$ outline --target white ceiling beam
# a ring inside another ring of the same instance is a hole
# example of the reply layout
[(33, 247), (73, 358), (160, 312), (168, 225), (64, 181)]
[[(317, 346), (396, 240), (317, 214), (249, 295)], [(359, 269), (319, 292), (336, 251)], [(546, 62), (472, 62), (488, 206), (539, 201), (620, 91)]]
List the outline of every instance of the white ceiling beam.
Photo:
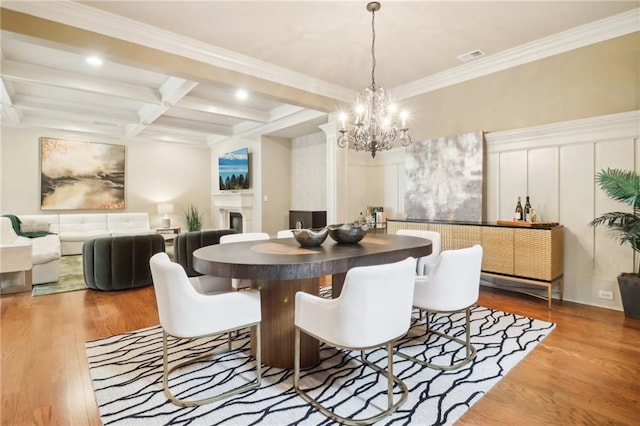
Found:
[(170, 76), (162, 85), (159, 90), (162, 96), (162, 100), (163, 104), (174, 105), (182, 99), (196, 87), (198, 86), (198, 82), (190, 81), (178, 77)]
[(16, 93), (12, 83), (9, 81), (5, 81), (0, 79), (0, 100), (3, 106), (9, 106), (13, 105), (12, 96)]
[(14, 108), (11, 94), (15, 92), (12, 87), (11, 82), (5, 82), (4, 80), (0, 80), (0, 102), (2, 106), (2, 122), (11, 125), (18, 125), (20, 122), (20, 116), (19, 111)]
[(287, 116), (295, 114), (305, 109), (301, 107), (292, 105), (285, 104), (272, 110), (269, 112), (270, 119), (267, 121), (278, 120)]
[(160, 126), (166, 129), (179, 129), (184, 132), (190, 132), (223, 135), (233, 135), (233, 129), (229, 126), (199, 122), (170, 117), (160, 117), (152, 124), (155, 126)]
[(89, 114), (84, 114), (49, 110), (49, 111), (39, 109), (33, 110), (25, 108), (21, 109), (24, 122), (34, 122), (39, 120), (50, 121), (56, 120), (62, 123), (68, 123), (72, 126), (76, 125), (100, 128), (119, 129), (120, 133), (120, 136), (124, 136), (121, 130), (125, 128), (125, 123), (108, 120), (103, 117)]
[(159, 104), (162, 100), (159, 92), (155, 89), (88, 76), (66, 71), (8, 60), (3, 62), (0, 72), (1, 78), (16, 81), (27, 82), (82, 91), (99, 94), (142, 102)]
[(157, 142), (176, 143), (188, 145), (194, 145), (202, 147), (206, 147), (206, 141), (202, 135), (190, 134), (191, 135), (179, 134), (174, 134), (163, 131), (163, 129), (154, 129), (153, 126), (148, 126), (143, 133), (136, 137), (136, 140), (142, 140), (150, 142)]
[(162, 102), (160, 105), (154, 104), (146, 104), (138, 111), (139, 121), (137, 125), (133, 125), (127, 126), (126, 133), (126, 137), (134, 137), (143, 131), (145, 127), (152, 123), (171, 108), (173, 103), (177, 102), (198, 85), (198, 83), (176, 77), (170, 76), (160, 88), (159, 91), (162, 96)]
[(18, 110), (11, 106), (7, 106), (3, 105), (1, 109), (2, 124), (10, 125), (15, 126), (21, 124), (20, 114)]
[(120, 123), (123, 125), (127, 123), (134, 123), (138, 121), (138, 117), (137, 113), (130, 111), (84, 104), (80, 104), (60, 99), (55, 99), (35, 96), (23, 95), (17, 95), (15, 99), (14, 105), (24, 110), (42, 111), (47, 113), (55, 111), (71, 115), (89, 117), (93, 120), (102, 121), (110, 121)]
[[(280, 119), (272, 121), (266, 124), (257, 126), (250, 129), (245, 129), (238, 131), (240, 126), (237, 126), (235, 131), (232, 137), (248, 137), (270, 133), (296, 125), (327, 115), (327, 113), (308, 109), (303, 109), (297, 113), (288, 115)], [(209, 144), (220, 142), (220, 138), (209, 138)]]
[(241, 108), (234, 106), (218, 103), (213, 104), (211, 101), (191, 96), (185, 96), (178, 102), (174, 106), (178, 108), (188, 109), (220, 115), (244, 120), (248, 120), (260, 123), (265, 123), (269, 121), (269, 113), (248, 108)]
[(122, 128), (109, 126), (99, 126), (91, 124), (77, 123), (72, 124), (56, 119), (37, 117), (39, 118), (32, 118), (24, 119), (19, 127), (32, 128), (37, 128), (84, 133), (91, 134), (96, 134), (113, 137), (114, 138), (123, 138)]

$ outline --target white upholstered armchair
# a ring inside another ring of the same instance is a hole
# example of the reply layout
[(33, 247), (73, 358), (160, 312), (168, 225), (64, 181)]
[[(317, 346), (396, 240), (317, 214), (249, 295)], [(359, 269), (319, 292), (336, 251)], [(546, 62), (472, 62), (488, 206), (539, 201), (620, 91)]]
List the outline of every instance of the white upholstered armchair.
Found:
[(416, 275), (421, 276), (428, 275), (435, 267), (439, 260), (439, 256), (441, 249), (441, 234), (435, 231), (402, 229), (395, 232), (396, 234), (417, 237), (427, 239), (432, 242), (432, 250), (431, 254), (417, 259)]
[[(166, 253), (162, 252), (154, 255), (150, 260), (150, 265), (156, 296), (160, 321), (163, 331), (163, 363), (164, 367), (163, 382), (165, 394), (173, 403), (183, 406), (199, 405), (215, 401), (236, 393), (242, 392), (261, 386), (261, 334), (260, 330), (261, 316), (260, 294), (258, 290), (251, 290), (240, 292), (232, 292), (214, 295), (204, 295), (197, 292), (193, 287), (181, 265), (171, 262)], [(210, 397), (194, 400), (179, 399), (171, 392), (168, 382), (170, 374), (175, 370), (224, 352), (209, 352), (203, 355), (189, 359), (169, 368), (167, 337), (172, 336), (176, 338), (187, 339), (219, 334), (228, 334), (228, 351), (232, 346), (231, 331), (242, 329), (251, 326), (256, 326), (256, 379), (248, 383)]]
[[(396, 340), (408, 331), (410, 324), (416, 261), (413, 257), (396, 263), (352, 268), (347, 272), (343, 288), (339, 297), (335, 299), (326, 299), (303, 292), (297, 292), (295, 302), (295, 337), (294, 386), (299, 395), (325, 415), (344, 424), (371, 424), (394, 412), (407, 399), (408, 391), (406, 385), (393, 374), (393, 347)], [(361, 351), (362, 363), (387, 376), (387, 408), (376, 415), (363, 419), (346, 418), (323, 406), (300, 387), (300, 333), (305, 333), (335, 347)], [(386, 345), (388, 355), (386, 371), (366, 360), (363, 350)], [(393, 403), (393, 393), (394, 382), (398, 385), (402, 393), (397, 402)]]
[[(448, 250), (441, 252), (439, 261), (436, 267), (428, 276), (416, 277), (414, 291), (413, 306), (427, 311), (426, 320), (426, 333), (433, 333), (460, 344), (466, 349), (466, 356), (460, 360), (454, 361), (449, 365), (443, 365), (432, 363), (412, 357), (404, 353), (398, 347), (398, 355), (429, 367), (444, 370), (456, 369), (470, 362), (476, 356), (476, 350), (470, 342), (470, 309), (477, 301), (479, 294), (479, 290), (483, 249), (479, 244), (472, 247), (455, 250)], [(429, 328), (429, 312), (454, 312), (460, 311), (465, 311), (466, 339), (464, 340)]]
[[(254, 233), (244, 233), (230, 234), (224, 235), (220, 237), (220, 244), (235, 243), (233, 242), (253, 241), (266, 240), (270, 239), (269, 234), (261, 232), (256, 232)], [(240, 279), (236, 279), (235, 277), (232, 281), (232, 287), (236, 290), (249, 288), (252, 280)]]

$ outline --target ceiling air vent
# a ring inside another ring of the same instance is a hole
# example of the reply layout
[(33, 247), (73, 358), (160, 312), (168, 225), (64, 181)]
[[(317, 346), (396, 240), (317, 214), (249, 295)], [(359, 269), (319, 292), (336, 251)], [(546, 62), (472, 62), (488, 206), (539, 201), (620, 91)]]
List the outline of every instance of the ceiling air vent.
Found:
[(94, 120), (90, 123), (93, 125), (109, 127), (120, 127), (120, 125), (119, 123), (104, 121), (96, 120)]
[(457, 59), (462, 62), (467, 62), (481, 57), (485, 55), (485, 53), (479, 49), (476, 49), (476, 50), (457, 56)]

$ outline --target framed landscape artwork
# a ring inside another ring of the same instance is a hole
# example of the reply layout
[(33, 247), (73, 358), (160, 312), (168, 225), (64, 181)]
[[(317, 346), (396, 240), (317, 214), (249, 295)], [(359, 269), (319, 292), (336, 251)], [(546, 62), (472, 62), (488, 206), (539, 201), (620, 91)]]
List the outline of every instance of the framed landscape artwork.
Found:
[(123, 209), (125, 205), (125, 146), (100, 143), (92, 143), (42, 137), (41, 142), (41, 210), (102, 210)]
[(477, 222), (482, 222), (483, 153), (483, 132), (474, 132), (448, 137), (443, 137), (414, 143), (407, 147), (405, 158), (405, 210), (407, 218), (414, 219), (447, 220)]

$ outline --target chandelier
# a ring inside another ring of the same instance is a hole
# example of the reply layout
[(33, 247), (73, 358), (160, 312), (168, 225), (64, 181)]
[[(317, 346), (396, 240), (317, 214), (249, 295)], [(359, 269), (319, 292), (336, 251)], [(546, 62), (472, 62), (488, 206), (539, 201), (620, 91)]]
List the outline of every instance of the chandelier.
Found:
[[(396, 141), (400, 141), (404, 147), (412, 142), (406, 123), (407, 113), (403, 112), (399, 114), (397, 108), (383, 88), (376, 85), (375, 78), (376, 59), (375, 54), (375, 13), (380, 10), (381, 6), (380, 2), (371, 2), (366, 5), (368, 11), (372, 13), (371, 25), (372, 29), (372, 41), (371, 48), (372, 60), (371, 85), (358, 94), (354, 113), (355, 117), (352, 129), (348, 130), (346, 125), (348, 117), (346, 113), (340, 114), (341, 126), (337, 142), (338, 146), (344, 148), (350, 144), (355, 151), (370, 151), (373, 159), (378, 151), (391, 149)], [(400, 125), (397, 123), (400, 118)]]

